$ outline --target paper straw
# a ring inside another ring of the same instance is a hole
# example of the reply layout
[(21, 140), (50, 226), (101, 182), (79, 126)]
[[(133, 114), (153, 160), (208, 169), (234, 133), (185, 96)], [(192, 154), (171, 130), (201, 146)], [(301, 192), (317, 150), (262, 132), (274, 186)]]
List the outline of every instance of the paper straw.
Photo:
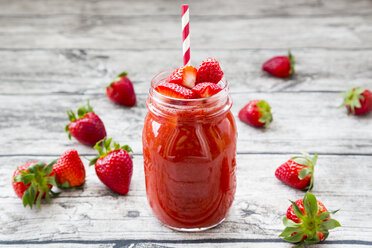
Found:
[(182, 5), (182, 29), (183, 49), (183, 57), (184, 65), (190, 65), (190, 44), (189, 25), (189, 7), (186, 3), (185, 5)]

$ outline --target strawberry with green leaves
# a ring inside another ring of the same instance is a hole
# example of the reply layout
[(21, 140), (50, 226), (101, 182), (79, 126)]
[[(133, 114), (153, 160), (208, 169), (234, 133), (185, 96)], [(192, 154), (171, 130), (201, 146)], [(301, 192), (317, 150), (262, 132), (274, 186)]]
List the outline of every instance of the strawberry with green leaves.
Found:
[(246, 106), (241, 109), (238, 115), (239, 119), (243, 122), (247, 124), (251, 125), (255, 127), (261, 127), (263, 126), (268, 127), (268, 125), (272, 122), (273, 118), (271, 112), (271, 108), (269, 104), (265, 101), (263, 100), (251, 100)]
[(89, 100), (87, 105), (80, 107), (77, 112), (78, 119), (73, 111), (67, 111), (70, 122), (65, 128), (65, 130), (68, 134), (70, 140), (72, 135), (76, 139), (81, 143), (86, 145), (93, 146), (99, 141), (106, 137), (106, 132), (105, 127), (102, 121), (99, 116), (94, 113), (93, 108), (89, 104)]
[(294, 74), (294, 70), (295, 62), (294, 58), (290, 51), (289, 51), (287, 56), (277, 56), (270, 59), (263, 64), (262, 69), (264, 71), (276, 77), (282, 78), (286, 78)]
[(36, 203), (36, 207), (40, 209), (41, 199), (45, 198), (49, 204), (50, 200), (50, 196), (56, 195), (51, 191), (52, 186), (58, 186), (53, 172), (53, 166), (54, 162), (47, 165), (43, 162), (33, 161), (20, 166), (16, 169), (13, 175), (13, 183), (12, 181), (13, 188), (17, 196), (22, 199), (25, 208), (28, 204), (32, 208), (34, 203)]
[(277, 168), (275, 172), (275, 176), (281, 181), (292, 187), (299, 189), (306, 189), (311, 190), (313, 186), (314, 182), (314, 167), (316, 163), (317, 159), (317, 153), (312, 158), (308, 153), (303, 153), (302, 156), (297, 156), (293, 157), (283, 164)]
[(131, 153), (132, 153), (132, 149), (127, 145), (121, 146), (117, 143), (113, 142), (113, 147), (111, 147), (111, 143), (112, 139), (107, 139), (105, 138), (97, 143), (94, 148), (100, 153), (92, 161), (91, 159), (90, 165), (95, 165), (96, 174), (101, 181), (103, 183), (109, 188), (114, 191), (120, 194), (124, 195), (128, 193), (132, 175), (133, 171), (133, 165)]
[(283, 218), (283, 223), (285, 228), (279, 236), (284, 238), (285, 241), (292, 243), (297, 243), (296, 247), (300, 247), (304, 245), (309, 245), (318, 243), (325, 240), (328, 236), (331, 229), (341, 226), (339, 222), (331, 218), (329, 214), (338, 212), (328, 212), (324, 204), (317, 200), (313, 194), (307, 192), (302, 200), (301, 198), (295, 202), (291, 201), (292, 205), (288, 208), (286, 217)]
[(339, 107), (346, 107), (348, 115), (350, 114), (357, 115), (363, 115), (369, 113), (372, 109), (372, 94), (369, 90), (359, 87), (355, 88), (354, 88), (342, 93), (343, 98), (344, 96), (344, 101), (342, 105)]
[(114, 81), (111, 82), (106, 88), (106, 93), (109, 99), (114, 102), (123, 105), (130, 107), (134, 106), (136, 102), (136, 95), (132, 83), (128, 77), (126, 72), (123, 72), (117, 76)]

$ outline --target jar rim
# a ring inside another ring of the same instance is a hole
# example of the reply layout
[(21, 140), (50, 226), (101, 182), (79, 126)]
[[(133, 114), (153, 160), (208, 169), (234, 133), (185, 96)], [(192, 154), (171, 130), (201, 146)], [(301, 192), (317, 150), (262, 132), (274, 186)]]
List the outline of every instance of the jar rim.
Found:
[(229, 85), (225, 78), (223, 76), (222, 78), (217, 84), (222, 90), (216, 94), (208, 97), (203, 98), (183, 99), (171, 97), (160, 93), (154, 89), (161, 83), (165, 81), (168, 77), (175, 69), (170, 69), (161, 72), (154, 76), (151, 81), (151, 87), (149, 91), (150, 95), (156, 95), (156, 97), (160, 97), (164, 99), (164, 100), (171, 101), (173, 104), (178, 105), (188, 105), (187, 103), (196, 104), (194, 103), (201, 102), (212, 101), (217, 100), (223, 96), (225, 92), (229, 89)]

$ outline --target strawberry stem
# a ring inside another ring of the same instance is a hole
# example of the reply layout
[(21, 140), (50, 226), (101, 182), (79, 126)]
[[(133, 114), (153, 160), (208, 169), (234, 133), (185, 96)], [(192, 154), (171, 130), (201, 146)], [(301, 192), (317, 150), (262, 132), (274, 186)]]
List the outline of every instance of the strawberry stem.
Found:
[(271, 112), (271, 107), (266, 101), (262, 100), (260, 100), (256, 105), (258, 108), (259, 113), (263, 114), (262, 115), (259, 120), (259, 122), (264, 123), (265, 123), (265, 128), (267, 128), (269, 124), (273, 121), (273, 118)]
[(94, 111), (92, 107), (90, 106), (89, 101), (90, 100), (87, 100), (87, 104), (79, 107), (77, 111), (78, 117), (80, 118), (77, 118), (75, 113), (71, 110), (67, 111), (68, 117), (70, 121), (71, 122), (65, 126), (65, 131), (68, 135), (68, 137), (71, 141), (71, 134), (69, 130), (69, 125), (70, 123), (75, 121), (79, 119), (84, 118), (85, 115), (90, 112), (94, 113)]
[[(292, 243), (298, 243), (296, 247), (300, 247), (303, 245), (308, 245), (317, 243), (326, 239), (329, 234), (329, 230), (333, 229), (342, 225), (338, 221), (330, 218), (330, 212), (326, 211), (318, 214), (318, 202), (315, 196), (309, 192), (306, 192), (302, 202), (303, 202), (304, 210), (305, 213), (303, 214), (299, 207), (295, 202), (291, 201), (292, 203), (293, 211), (300, 220), (299, 224), (291, 220), (286, 217), (283, 218), (283, 223), (286, 227), (283, 231), (279, 236), (285, 240)], [(324, 239), (320, 240), (318, 233), (324, 233)]]
[(133, 158), (133, 154), (132, 156), (133, 151), (129, 145), (120, 146), (120, 144), (115, 142), (113, 143), (113, 147), (111, 147), (112, 138), (108, 138), (108, 140), (105, 136), (105, 138), (97, 142), (95, 146), (93, 147), (98, 151), (98, 155), (90, 161), (89, 165), (94, 165), (98, 159), (104, 157), (111, 152), (117, 150), (121, 149), (127, 151), (131, 157), (132, 158)]
[(290, 61), (290, 70), (289, 74), (292, 75), (295, 73), (295, 59), (290, 50), (288, 52), (288, 57)]
[(47, 165), (43, 162), (38, 162), (31, 165), (27, 168), (27, 171), (20, 170), (21, 174), (17, 175), (13, 180), (16, 182), (21, 182), (25, 185), (31, 184), (25, 191), (22, 198), (23, 204), (25, 207), (29, 205), (31, 209), (36, 200), (36, 207), (40, 210), (41, 200), (45, 192), (46, 199), (49, 203), (49, 194), (52, 194), (49, 185), (57, 186), (56, 180), (54, 174), (52, 177), (51, 175), (53, 172), (53, 164), (56, 162), (54, 161)]
[(308, 187), (304, 189), (307, 189), (307, 191), (311, 191), (314, 185), (314, 168), (317, 161), (318, 156), (316, 153), (313, 158), (308, 153), (304, 153), (303, 151), (302, 156), (298, 156), (292, 157), (292, 160), (297, 163), (301, 165), (308, 166), (304, 168), (299, 172), (299, 179), (302, 180), (308, 176), (309, 174), (310, 176), (310, 183)]
[(123, 72), (119, 74), (106, 88), (111, 87), (115, 82), (119, 81), (122, 77), (125, 77), (129, 74), (127, 72)]
[(344, 102), (338, 107), (347, 107), (347, 114), (350, 115), (350, 113), (353, 114), (355, 113), (355, 108), (360, 108), (361, 106), (361, 100), (364, 100), (364, 96), (362, 94), (365, 90), (366, 89), (359, 87), (355, 87), (357, 88), (348, 89), (350, 90), (341, 93), (344, 99)]

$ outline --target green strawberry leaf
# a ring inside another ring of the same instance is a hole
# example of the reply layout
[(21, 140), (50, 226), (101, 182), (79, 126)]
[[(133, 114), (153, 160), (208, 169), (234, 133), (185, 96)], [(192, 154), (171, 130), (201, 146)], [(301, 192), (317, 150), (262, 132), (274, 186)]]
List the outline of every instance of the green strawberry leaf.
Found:
[(290, 61), (290, 70), (289, 74), (292, 75), (295, 73), (295, 59), (293, 55), (292, 56), (290, 49), (288, 52), (288, 57)]
[(315, 196), (309, 192), (306, 192), (306, 193), (303, 200), (304, 207), (306, 215), (313, 218), (314, 217), (315, 217), (318, 211), (318, 204)]
[(348, 111), (348, 116), (350, 113), (354, 114), (355, 112), (355, 108), (360, 108), (361, 106), (361, 102), (359, 101), (364, 99), (364, 97), (362, 94), (365, 90), (364, 88), (358, 87), (357, 88), (353, 88), (341, 93), (344, 99), (344, 102), (339, 106), (342, 107), (346, 106)]
[(113, 150), (111, 146), (112, 138), (105, 138), (96, 143), (97, 144), (93, 147), (98, 151), (98, 154), (94, 159), (90, 160), (90, 164), (88, 165), (92, 165), (95, 164), (98, 159), (104, 157), (111, 152), (111, 151), (120, 149), (127, 151), (131, 157), (132, 158), (133, 158), (132, 154), (132, 150), (128, 145), (120, 146), (120, 144), (115, 142), (113, 142)]
[(321, 213), (317, 216), (316, 217), (317, 221), (318, 219), (319, 221), (328, 219), (330, 216), (330, 212), (326, 211), (326, 212)]
[(25, 207), (28, 205), (32, 208), (35, 202), (37, 208), (40, 208), (41, 204), (41, 200), (45, 194), (46, 199), (48, 199), (50, 192), (49, 185), (57, 186), (56, 180), (54, 174), (52, 177), (51, 175), (53, 172), (53, 166), (54, 162), (45, 165), (45, 163), (40, 161), (30, 165), (27, 169), (28, 171), (20, 170), (21, 174), (20, 174), (13, 179), (18, 182), (21, 182), (28, 187), (23, 194), (22, 200)]
[(89, 166), (91, 166), (95, 164), (99, 158), (100, 157), (95, 157), (94, 159), (90, 160)]
[(39, 192), (38, 196), (36, 200), (36, 206), (39, 210), (41, 207), (41, 200), (44, 193), (44, 191), (42, 188)]
[(119, 144), (115, 142), (113, 143), (114, 149), (115, 150), (121, 149), (120, 148), (120, 144)]
[(56, 182), (56, 177), (54, 176), (51, 176), (47, 177), (47, 181), (46, 179), (47, 184), (48, 184), (58, 187), (57, 180)]
[(67, 181), (65, 182), (59, 186), (62, 188), (71, 188), (70, 183)]
[(337, 220), (333, 219), (329, 219), (327, 220), (323, 222), (322, 221), (320, 225), (327, 230), (330, 230), (341, 226), (339, 222)]
[(302, 232), (302, 228), (298, 226), (299, 227), (286, 227), (283, 231), (279, 236), (280, 237), (287, 237), (291, 235), (291, 234), (295, 232), (299, 233), (297, 232)]
[(90, 105), (88, 100), (86, 105), (82, 106), (79, 107), (77, 111), (78, 116), (79, 118), (76, 117), (75, 113), (71, 110), (67, 111), (68, 116), (70, 123), (66, 125), (65, 127), (65, 131), (69, 133), (68, 134), (69, 139), (71, 139), (71, 135), (69, 131), (69, 124), (79, 119), (84, 117), (86, 114), (91, 112), (94, 113), (94, 111), (92, 107)]
[(308, 168), (303, 168), (299, 173), (299, 179), (301, 179), (301, 180), (308, 176), (308, 175), (312, 173), (312, 171)]
[(34, 174), (28, 174), (24, 175), (18, 175), (16, 176), (20, 176), (20, 181), (17, 182), (21, 182), (25, 185), (29, 184), (30, 183), (31, 183), (35, 176)]
[(301, 211), (297, 204), (293, 201), (289, 201), (292, 203), (293, 209), (294, 212), (299, 219), (303, 219), (304, 216)]
[(297, 232), (295, 235), (287, 237), (284, 238), (285, 241), (292, 243), (297, 243), (301, 241), (305, 233), (304, 234), (301, 230), (301, 232)]
[(52, 173), (53, 171), (53, 164), (55, 163), (51, 163), (49, 164), (43, 168), (43, 171), (45, 175), (48, 175)]
[(125, 77), (129, 74), (127, 72), (123, 72), (121, 73), (117, 76), (118, 78)]
[(283, 221), (284, 226), (289, 227), (297, 227), (301, 224), (295, 222), (291, 220), (286, 217), (285, 218), (284, 216)]
[(296, 156), (298, 157), (293, 157), (292, 160), (297, 163), (301, 165), (306, 165), (308, 166), (310, 161), (304, 157), (302, 157)]
[(273, 121), (273, 118), (271, 112), (271, 108), (269, 104), (265, 101), (264, 100), (260, 100), (256, 105), (258, 108), (259, 113), (263, 114), (262, 115), (259, 120), (260, 121), (258, 122), (265, 123), (265, 127), (267, 128), (269, 124)]
[(302, 152), (302, 156), (296, 156), (292, 157), (292, 160), (297, 163), (308, 167), (302, 169), (299, 173), (299, 179), (302, 180), (307, 176), (310, 175), (310, 182), (308, 188), (307, 186), (307, 191), (311, 191), (312, 187), (313, 189), (314, 181), (314, 168), (317, 161), (318, 156), (316, 153), (312, 158), (308, 153)]

